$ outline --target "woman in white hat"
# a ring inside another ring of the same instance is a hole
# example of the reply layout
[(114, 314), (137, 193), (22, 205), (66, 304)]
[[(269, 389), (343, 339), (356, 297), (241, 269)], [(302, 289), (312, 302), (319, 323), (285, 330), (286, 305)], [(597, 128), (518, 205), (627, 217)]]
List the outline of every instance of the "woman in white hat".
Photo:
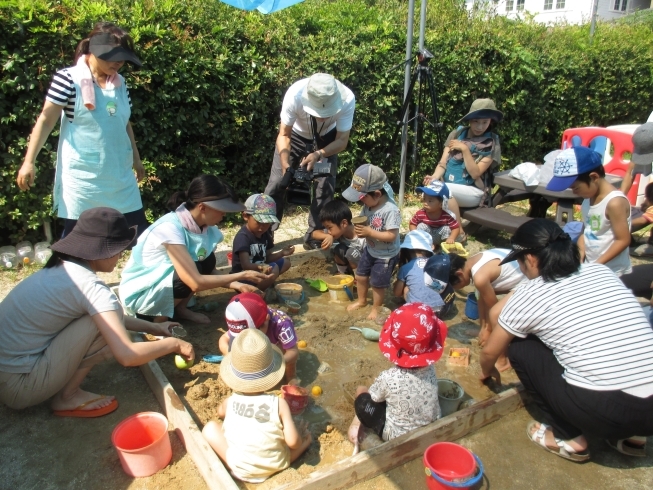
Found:
[[(52, 398), (50, 403), (55, 415), (86, 418), (102, 416), (118, 409), (118, 403), (113, 396), (99, 395), (82, 390), (80, 386), (94, 365), (112, 357), (125, 366), (138, 366), (167, 354), (176, 353), (190, 360), (194, 359), (193, 345), (171, 336), (171, 327), (178, 324), (170, 322), (156, 324), (125, 316), (117, 298), (95, 273), (113, 271), (123, 251), (132, 245), (136, 236), (136, 227), (130, 227), (123, 215), (112, 208), (93, 208), (82, 213), (74, 229), (63, 239), (52, 245), (53, 254), (43, 269), (22, 280), (0, 304), (0, 401), (13, 409), (25, 408)], [(126, 330), (167, 337), (157, 342), (133, 343)]]
[(260, 483), (273, 474), (286, 468), (310, 446), (312, 438), (305, 422), (297, 431), (287, 402), (282, 398), (265, 392), (273, 388), (282, 380), (285, 370), (283, 355), (278, 347), (272, 345), (266, 335), (258, 329), (247, 328), (234, 339), (230, 351), (223, 360), (220, 367), (220, 377), (234, 392), (218, 406), (217, 416), (225, 422), (211, 421), (203, 428), (203, 436), (236, 477), (247, 482)]
[[(294, 172), (301, 166), (310, 171), (316, 170), (321, 174), (328, 174), (315, 179), (315, 190), (308, 220), (308, 229), (304, 237), (305, 248), (320, 248), (321, 241), (312, 236), (313, 231), (322, 229), (319, 219), (319, 212), (325, 204), (333, 199), (336, 181), (338, 154), (347, 148), (355, 110), (355, 97), (352, 91), (329, 74), (318, 73), (296, 82), (287, 90), (283, 100), (279, 133), (277, 137), (270, 177), (264, 193), (273, 197), (277, 206), (277, 218), (282, 221), (286, 191)], [(279, 224), (274, 224), (272, 230), (276, 230)]]
[(33, 129), (23, 164), (17, 176), (17, 183), (21, 190), (27, 190), (33, 185), (36, 173), (35, 164), (37, 156), (57, 122), (61, 121), (54, 189), (53, 206), (59, 217), (64, 219), (63, 237), (71, 231), (82, 211), (93, 207), (106, 206), (116, 209), (124, 214), (130, 226), (137, 225), (139, 236), (148, 225), (137, 184), (145, 175), (130, 122), (131, 100), (124, 78), (118, 73), (127, 61), (137, 68), (142, 65), (134, 52), (133, 41), (127, 32), (111, 22), (98, 22), (85, 40), (80, 41), (75, 53), (75, 65), (61, 70), (55, 74), (42, 110)]
[(501, 151), (498, 135), (491, 131), (491, 122), (497, 123), (502, 120), (503, 114), (497, 110), (494, 101), (490, 99), (476, 99), (472, 104), (468, 113), (457, 122), (464, 123), (450, 133), (445, 143), (445, 147), (441, 158), (435, 169), (433, 174), (425, 177), (423, 182), (426, 186), (433, 180), (443, 180), (449, 189), (452, 198), (448, 202), (448, 206), (460, 222), (460, 208), (472, 208), (480, 206), (486, 191), (485, 184), (482, 178), (485, 173), (501, 163)]

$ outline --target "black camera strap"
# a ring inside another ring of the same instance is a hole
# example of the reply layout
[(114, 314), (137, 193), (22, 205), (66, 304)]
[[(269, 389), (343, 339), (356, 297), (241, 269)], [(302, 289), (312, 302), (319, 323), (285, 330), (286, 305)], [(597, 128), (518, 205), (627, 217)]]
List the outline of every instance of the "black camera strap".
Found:
[(331, 122), (329, 117), (329, 120), (323, 122), (319, 130), (317, 128), (317, 121), (315, 117), (311, 115), (310, 118), (312, 135), (313, 137), (313, 152), (323, 148), (334, 141), (336, 138), (337, 128), (335, 128), (323, 135), (319, 133), (323, 130), (324, 126), (327, 122)]

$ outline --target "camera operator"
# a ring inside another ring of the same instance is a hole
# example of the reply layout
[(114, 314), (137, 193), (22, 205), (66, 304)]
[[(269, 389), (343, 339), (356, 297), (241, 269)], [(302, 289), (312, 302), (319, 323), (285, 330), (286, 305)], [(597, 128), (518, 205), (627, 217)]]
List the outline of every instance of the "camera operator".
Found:
[[(295, 82), (285, 94), (280, 117), (281, 121), (269, 181), (264, 192), (275, 199), (277, 207), (277, 217), (282, 220), (286, 190), (292, 179), (295, 170), (300, 167), (312, 173), (317, 163), (318, 168), (314, 181), (314, 197), (311, 203), (308, 221), (308, 229), (304, 238), (304, 249), (319, 248), (321, 242), (311, 239), (312, 232), (320, 226), (318, 217), (322, 207), (333, 199), (337, 172), (337, 155), (347, 147), (355, 109), (355, 97), (352, 91), (329, 74), (317, 73), (310, 77)], [(274, 224), (273, 229), (278, 228), (278, 224)]]

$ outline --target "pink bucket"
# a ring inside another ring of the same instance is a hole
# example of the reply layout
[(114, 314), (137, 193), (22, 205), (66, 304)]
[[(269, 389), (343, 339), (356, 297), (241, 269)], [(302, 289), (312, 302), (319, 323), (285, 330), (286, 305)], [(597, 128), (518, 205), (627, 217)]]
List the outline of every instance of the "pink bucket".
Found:
[(112, 432), (112, 442), (118, 454), (123, 470), (129, 475), (135, 477), (143, 477), (150, 476), (167, 466), (171, 459), (172, 453), (168, 430), (168, 422), (165, 416), (156, 412), (141, 412), (133, 415), (120, 422)]

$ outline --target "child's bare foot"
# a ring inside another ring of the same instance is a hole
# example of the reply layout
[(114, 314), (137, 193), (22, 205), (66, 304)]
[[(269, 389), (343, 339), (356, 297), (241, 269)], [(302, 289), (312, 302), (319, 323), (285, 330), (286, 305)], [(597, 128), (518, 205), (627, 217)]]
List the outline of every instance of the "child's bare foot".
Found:
[(367, 305), (366, 301), (365, 303), (361, 303), (358, 301), (352, 304), (347, 307), (347, 311), (354, 311), (361, 308), (365, 307)]
[(500, 356), (495, 364), (495, 366), (499, 372), (503, 372), (509, 369), (511, 369), (511, 365), (509, 360), (508, 358), (504, 356)]
[[(77, 409), (82, 410), (95, 410), (107, 406), (112, 403), (115, 397), (113, 396), (104, 396), (82, 390), (78, 388), (72, 395), (64, 397), (61, 392), (55, 395), (51, 403), (51, 408), (56, 411), (67, 410), (73, 410)], [(82, 408), (78, 408), (86, 403), (89, 403)]]
[(205, 315), (200, 313), (194, 312), (185, 307), (177, 306), (174, 311), (175, 311), (175, 319), (181, 319), (188, 320), (195, 323), (200, 324), (206, 324), (210, 323), (209, 317)]
[(372, 320), (372, 321), (376, 320), (379, 314), (380, 309), (381, 308), (377, 306), (373, 306), (370, 312), (367, 317), (368, 320)]

